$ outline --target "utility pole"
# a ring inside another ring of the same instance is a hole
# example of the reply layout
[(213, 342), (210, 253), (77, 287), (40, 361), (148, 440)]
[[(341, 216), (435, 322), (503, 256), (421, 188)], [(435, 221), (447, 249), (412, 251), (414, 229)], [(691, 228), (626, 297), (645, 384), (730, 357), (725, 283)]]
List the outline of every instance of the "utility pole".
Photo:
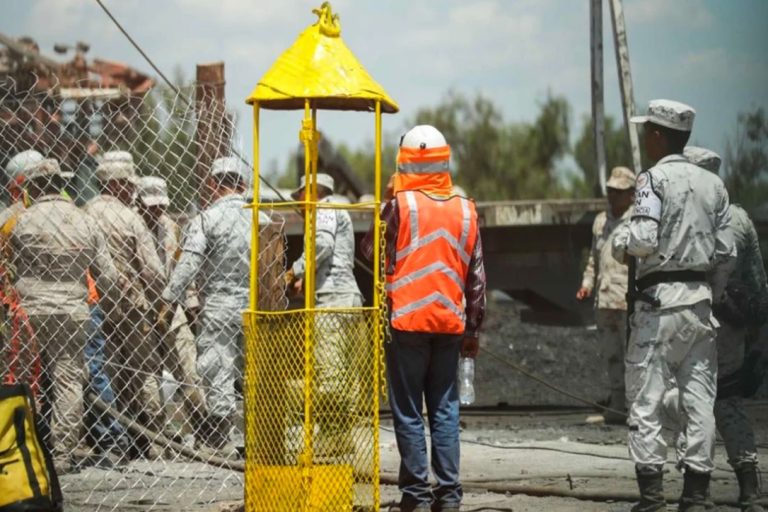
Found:
[(595, 163), (598, 175), (598, 185), (601, 193), (604, 197), (606, 193), (605, 131), (603, 48), (602, 0), (590, 0), (590, 23), (591, 83), (593, 134), (594, 141)]
[(206, 204), (206, 200), (203, 185), (213, 162), (216, 158), (227, 155), (230, 142), (231, 130), (227, 117), (225, 102), (225, 78), (223, 61), (205, 64), (198, 64), (196, 68), (196, 96), (195, 107), (197, 122), (195, 137), (196, 156), (195, 175), (195, 185), (199, 193), (201, 204)]
[(635, 108), (630, 63), (626, 27), (623, 11), (622, 0), (610, 0), (613, 32), (617, 65), (622, 102), (625, 126), (629, 138), (633, 161), (633, 165), (635, 174), (642, 172), (642, 167), (638, 133), (635, 125), (628, 121), (634, 114)]

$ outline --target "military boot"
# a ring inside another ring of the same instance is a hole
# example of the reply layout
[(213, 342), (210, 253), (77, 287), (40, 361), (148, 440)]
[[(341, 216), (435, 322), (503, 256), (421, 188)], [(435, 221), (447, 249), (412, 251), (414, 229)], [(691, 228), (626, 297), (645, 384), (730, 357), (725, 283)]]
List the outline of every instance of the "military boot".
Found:
[(705, 473), (697, 472), (686, 466), (684, 476), (684, 485), (678, 508), (679, 512), (703, 512), (714, 509), (714, 505), (709, 498), (710, 473)]
[(755, 463), (751, 463), (740, 466), (739, 468), (735, 468), (735, 472), (738, 480), (740, 492), (738, 504), (742, 512), (764, 512), (767, 510), (759, 503), (760, 497), (757, 469)]
[(654, 512), (666, 510), (666, 503), (663, 494), (663, 475), (662, 470), (651, 472), (640, 471), (636, 469), (636, 476), (640, 493), (640, 502), (631, 509), (631, 512)]

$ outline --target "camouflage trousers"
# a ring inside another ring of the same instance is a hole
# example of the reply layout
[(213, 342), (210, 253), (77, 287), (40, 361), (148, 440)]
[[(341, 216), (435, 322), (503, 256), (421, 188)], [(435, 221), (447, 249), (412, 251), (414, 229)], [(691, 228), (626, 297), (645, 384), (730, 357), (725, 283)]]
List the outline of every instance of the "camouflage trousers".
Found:
[(164, 417), (160, 394), (159, 382), (161, 377), (163, 364), (159, 350), (159, 343), (145, 312), (138, 309), (132, 309), (125, 314), (115, 318), (108, 317), (104, 325), (104, 332), (107, 337), (107, 362), (106, 367), (112, 377), (112, 381), (120, 411), (151, 430), (162, 433), (164, 425)]
[[(749, 464), (755, 464), (758, 460), (753, 430), (740, 394), (725, 394), (731, 396), (724, 396), (720, 388), (714, 406), (714, 411), (717, 429), (722, 437), (725, 445), (729, 464), (736, 468)], [(740, 370), (744, 359), (746, 330), (722, 323), (717, 333), (717, 348), (718, 370), (720, 383)], [(675, 446), (679, 459), (686, 449), (687, 441), (684, 433), (685, 417), (680, 414), (677, 387), (669, 391), (665, 397), (666, 418), (664, 422), (665, 426), (675, 430)]]
[(629, 452), (638, 469), (658, 470), (667, 460), (667, 445), (662, 435), (662, 427), (671, 395), (670, 390), (677, 386), (679, 393), (675, 400), (678, 410), (684, 411), (685, 448), (680, 454), (680, 463), (698, 472), (711, 472), (714, 468), (715, 418), (713, 412), (716, 393), (717, 366), (715, 336), (716, 323), (711, 314), (711, 306), (707, 300), (694, 305), (657, 310), (643, 303), (639, 303), (631, 321), (632, 331), (626, 357), (626, 378), (627, 400), (630, 405), (629, 416)]
[(51, 438), (49, 442), (55, 459), (64, 459), (70, 456), (79, 443), (83, 416), (83, 388), (87, 380), (87, 372), (83, 352), (87, 337), (87, 329), (88, 319), (63, 314), (53, 315), (30, 315), (30, 321), (34, 329), (39, 347), (42, 366), (42, 411), (50, 429)]
[[(356, 313), (319, 312), (315, 317), (314, 378), (312, 393), (316, 433), (315, 440), (315, 456), (322, 458), (350, 455), (356, 451), (353, 430), (353, 414), (359, 395), (355, 390), (360, 388), (355, 384), (355, 369), (351, 363), (357, 349), (354, 345), (359, 339), (360, 326), (356, 323), (358, 319)], [(289, 420), (288, 439), (296, 439), (294, 433), (300, 428), (303, 415), (304, 399), (303, 393), (305, 382), (297, 378), (288, 383), (292, 415)], [(326, 308), (355, 308), (363, 306), (359, 294), (324, 294), (318, 298), (316, 305), (319, 310)], [(289, 441), (289, 452), (301, 447)]]
[(218, 315), (203, 311), (201, 315), (200, 331), (196, 339), (197, 353), (197, 359), (196, 368), (204, 390), (207, 413), (218, 418), (231, 418), (236, 410), (236, 397), (235, 382), (242, 379), (243, 361), (243, 327), (241, 318), (232, 318), (230, 313)]
[[(718, 429), (724, 441), (728, 457), (728, 461), (735, 469), (745, 464), (753, 464), (757, 462), (757, 453), (755, 445), (754, 433), (740, 394), (725, 393), (725, 397), (719, 390), (714, 409)], [(740, 370), (744, 360), (747, 329), (734, 327), (724, 322), (718, 331), (717, 340), (719, 373), (722, 379), (726, 379)]]
[(626, 340), (626, 310), (600, 308), (596, 310), (596, 316), (597, 332), (602, 356), (607, 363), (607, 369), (611, 393), (609, 407), (619, 410), (625, 409), (625, 384), (624, 355)]

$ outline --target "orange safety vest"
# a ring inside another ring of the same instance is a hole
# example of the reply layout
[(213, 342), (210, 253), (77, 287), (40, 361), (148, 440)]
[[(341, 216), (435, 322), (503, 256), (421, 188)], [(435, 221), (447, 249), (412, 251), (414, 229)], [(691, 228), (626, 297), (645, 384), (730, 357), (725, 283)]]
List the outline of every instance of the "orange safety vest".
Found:
[(396, 259), (394, 273), (387, 277), (387, 289), (390, 302), (392, 327), (401, 331), (452, 334), (462, 334), (465, 329), (465, 303), (464, 290), (472, 253), (478, 236), (478, 222), (474, 203), (464, 197), (454, 196), (443, 199), (434, 197), (418, 190), (405, 190), (397, 194), (400, 221), (396, 247)]

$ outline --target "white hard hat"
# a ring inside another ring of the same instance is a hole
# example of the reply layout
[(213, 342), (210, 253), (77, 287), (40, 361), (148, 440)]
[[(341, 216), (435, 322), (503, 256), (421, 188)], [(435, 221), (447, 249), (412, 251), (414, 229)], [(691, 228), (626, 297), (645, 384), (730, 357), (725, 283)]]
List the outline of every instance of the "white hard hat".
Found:
[(15, 180), (19, 178), (25, 178), (29, 170), (44, 160), (43, 155), (37, 151), (33, 150), (28, 150), (17, 153), (7, 164), (5, 168), (8, 179)]
[(450, 172), (450, 148), (441, 132), (431, 125), (418, 125), (406, 132), (401, 138), (397, 159), (397, 171), (405, 174), (425, 174)]
[(445, 138), (441, 132), (431, 125), (417, 125), (403, 135), (400, 142), (400, 147), (409, 148), (427, 149), (445, 146), (447, 145)]

